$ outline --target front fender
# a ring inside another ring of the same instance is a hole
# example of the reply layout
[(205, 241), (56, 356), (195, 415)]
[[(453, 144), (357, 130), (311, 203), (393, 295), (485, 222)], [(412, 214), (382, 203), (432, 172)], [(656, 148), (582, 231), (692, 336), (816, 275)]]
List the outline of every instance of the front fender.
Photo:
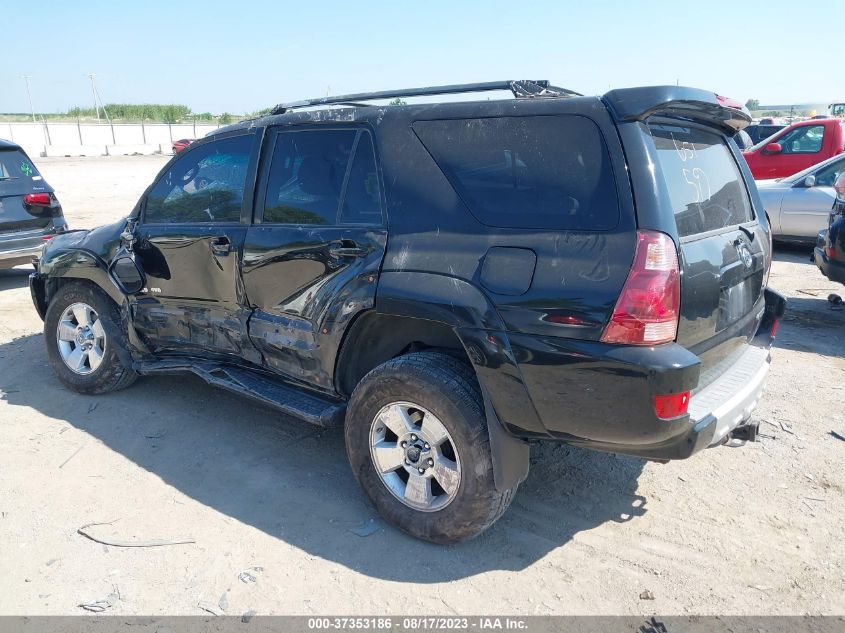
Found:
[(37, 276), (46, 281), (47, 289), (45, 300), (49, 304), (51, 280), (65, 279), (78, 279), (90, 281), (107, 293), (118, 305), (122, 305), (126, 298), (119, 290), (108, 274), (108, 263), (91, 250), (73, 247), (45, 254), (39, 262)]

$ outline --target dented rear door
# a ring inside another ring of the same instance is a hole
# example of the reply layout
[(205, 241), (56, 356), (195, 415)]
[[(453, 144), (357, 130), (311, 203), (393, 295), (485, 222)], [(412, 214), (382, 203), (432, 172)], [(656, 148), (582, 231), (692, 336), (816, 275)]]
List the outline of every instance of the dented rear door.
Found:
[(249, 335), (254, 346), (262, 353), (264, 365), (281, 374), (323, 390), (332, 391), (335, 354), (346, 327), (358, 312), (373, 307), (378, 272), (384, 255), (387, 234), (382, 215), (382, 191), (371, 132), (364, 127), (327, 125), (304, 128), (272, 130), (267, 140), (256, 202), (256, 220), (246, 233), (242, 266), (245, 292), (253, 312), (249, 322)]

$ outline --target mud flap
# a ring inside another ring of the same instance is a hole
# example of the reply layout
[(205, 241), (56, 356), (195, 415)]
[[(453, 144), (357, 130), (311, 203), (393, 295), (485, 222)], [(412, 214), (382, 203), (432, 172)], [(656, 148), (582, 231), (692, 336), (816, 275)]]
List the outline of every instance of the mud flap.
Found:
[(526, 479), (528, 473), (530, 449), (527, 443), (508, 434), (496, 414), (486, 388), (481, 385), (489, 435), (495, 488), (501, 493), (514, 488)]

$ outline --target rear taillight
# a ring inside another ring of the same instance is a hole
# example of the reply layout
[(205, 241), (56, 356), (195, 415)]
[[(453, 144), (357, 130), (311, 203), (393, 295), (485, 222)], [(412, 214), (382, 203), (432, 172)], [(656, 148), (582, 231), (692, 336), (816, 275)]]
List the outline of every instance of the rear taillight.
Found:
[(690, 391), (680, 393), (660, 395), (654, 396), (654, 406), (655, 412), (658, 418), (667, 420), (679, 417), (687, 413), (690, 400)]
[(836, 192), (838, 198), (845, 199), (845, 173), (841, 173), (836, 179), (834, 183), (834, 188)]
[(825, 254), (828, 259), (835, 259), (836, 253), (835, 247), (832, 245), (828, 246), (825, 246)]
[(31, 193), (25, 195), (23, 199), (25, 205), (29, 206), (48, 207), (52, 206), (52, 201), (50, 193)]
[(652, 345), (670, 342), (676, 338), (678, 322), (680, 290), (678, 255), (674, 242), (668, 235), (654, 231), (640, 230), (637, 235), (637, 245), (633, 264), (609, 322), (600, 340), (609, 343), (640, 345)]

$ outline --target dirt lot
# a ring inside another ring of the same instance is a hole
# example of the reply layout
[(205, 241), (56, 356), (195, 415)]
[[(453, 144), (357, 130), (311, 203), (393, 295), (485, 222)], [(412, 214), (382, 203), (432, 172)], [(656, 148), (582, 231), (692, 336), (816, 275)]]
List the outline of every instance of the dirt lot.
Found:
[[(110, 614), (200, 614), (202, 606), (238, 615), (252, 609), (261, 614), (486, 614), (650, 614), (789, 614), (845, 612), (845, 478), (845, 442), (830, 433), (845, 434), (845, 311), (828, 308), (827, 292), (845, 290), (827, 282), (807, 260), (807, 249), (780, 250), (770, 283), (790, 297), (789, 312), (779, 334), (765, 400), (757, 411), (765, 436), (755, 445), (710, 450), (687, 461), (664, 465), (551, 445), (533, 452), (532, 469), (509, 512), (494, 528), (472, 542), (445, 548), (421, 543), (384, 526), (365, 537), (353, 532), (375, 516), (349, 472), (340, 431), (322, 432), (210, 387), (192, 377), (143, 379), (126, 391), (99, 397), (80, 396), (62, 388), (47, 365), (39, 320), (29, 300), (26, 270), (0, 273), (0, 614), (84, 614), (79, 604), (108, 599)], [(43, 175), (55, 186), (73, 227), (88, 227), (125, 216), (166, 158), (157, 157), (38, 160)], [(192, 539), (195, 543), (152, 548), (120, 548), (101, 545), (76, 533), (82, 525), (115, 521), (90, 530), (97, 536), (121, 540)], [(654, 601), (639, 597), (648, 589)]]

